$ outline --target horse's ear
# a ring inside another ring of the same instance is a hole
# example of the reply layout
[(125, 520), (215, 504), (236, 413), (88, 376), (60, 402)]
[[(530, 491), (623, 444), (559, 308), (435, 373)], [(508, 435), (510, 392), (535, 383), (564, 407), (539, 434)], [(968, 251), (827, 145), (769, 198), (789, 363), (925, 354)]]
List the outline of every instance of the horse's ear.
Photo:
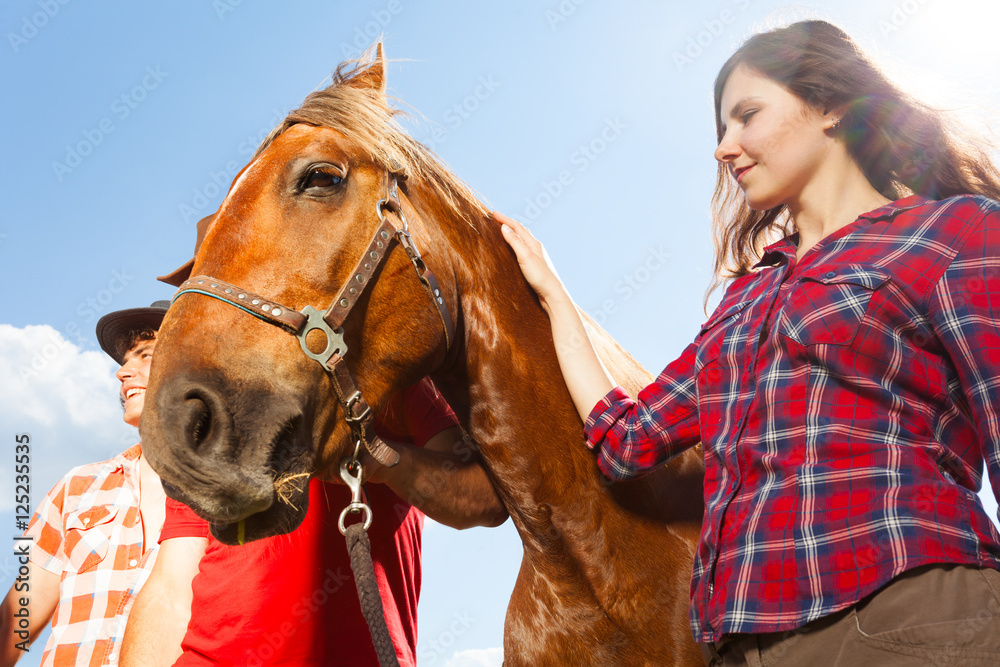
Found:
[(380, 41), (376, 46), (376, 51), (375, 56), (371, 64), (364, 69), (361, 73), (351, 79), (350, 85), (362, 88), (369, 88), (375, 90), (384, 96), (386, 92), (386, 79), (385, 62), (383, 49), (383, 45)]

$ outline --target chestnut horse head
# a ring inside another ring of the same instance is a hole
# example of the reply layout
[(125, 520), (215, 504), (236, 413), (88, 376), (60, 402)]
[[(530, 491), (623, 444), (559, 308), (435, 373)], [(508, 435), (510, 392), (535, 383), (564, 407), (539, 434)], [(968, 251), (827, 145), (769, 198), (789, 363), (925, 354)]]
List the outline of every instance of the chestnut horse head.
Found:
[[(293, 530), (306, 514), (308, 477), (336, 468), (340, 458), (353, 452), (358, 439), (345, 419), (384, 406), (392, 392), (421, 378), (443, 361), (454, 333), (449, 319), (458, 299), (450, 280), (437, 287), (422, 260), (441, 276), (449, 273), (448, 259), (429, 253), (422, 258), (416, 248), (434, 248), (434, 233), (407, 199), (407, 177), (417, 181), (457, 217), (482, 217), (486, 212), (466, 187), (395, 123), (385, 97), (384, 63), (380, 45), (373, 63), (339, 67), (329, 88), (313, 93), (272, 132), (234, 182), (196, 253), (190, 278), (179, 291), (160, 329), (156, 359), (141, 427), (145, 451), (170, 493), (210, 520), (216, 537), (227, 544)], [(364, 390), (360, 402), (345, 378)], [(314, 358), (325, 347), (328, 365)]]

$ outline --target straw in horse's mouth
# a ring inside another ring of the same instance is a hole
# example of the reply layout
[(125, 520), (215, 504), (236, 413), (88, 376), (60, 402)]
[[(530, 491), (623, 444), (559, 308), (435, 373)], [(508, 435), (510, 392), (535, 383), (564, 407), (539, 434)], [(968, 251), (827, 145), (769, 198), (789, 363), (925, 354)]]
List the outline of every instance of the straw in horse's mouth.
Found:
[(299, 419), (295, 418), (289, 421), (275, 439), (275, 443), (270, 456), (270, 468), (272, 472), (274, 490), (279, 501), (298, 511), (293, 499), (304, 491), (299, 480), (305, 477), (307, 481), (311, 473), (305, 472), (292, 472), (297, 469), (301, 471), (304, 466), (296, 465), (302, 457), (307, 455), (307, 448), (297, 441), (295, 436), (299, 425)]
[(295, 474), (287, 473), (283, 473), (274, 482), (274, 488), (279, 500), (290, 506), (293, 510), (298, 511), (298, 507), (291, 500), (301, 489), (297, 480), (310, 477), (310, 473), (301, 473)]

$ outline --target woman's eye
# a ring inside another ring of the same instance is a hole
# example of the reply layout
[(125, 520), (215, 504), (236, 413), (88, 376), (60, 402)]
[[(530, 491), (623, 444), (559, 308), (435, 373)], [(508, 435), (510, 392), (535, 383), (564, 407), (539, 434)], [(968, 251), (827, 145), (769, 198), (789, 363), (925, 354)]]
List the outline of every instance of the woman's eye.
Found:
[(740, 116), (743, 121), (745, 125), (749, 120), (757, 111), (756, 109), (746, 111)]
[(342, 182), (342, 177), (336, 174), (317, 168), (313, 168), (308, 174), (304, 182), (303, 189), (318, 188), (329, 188)]

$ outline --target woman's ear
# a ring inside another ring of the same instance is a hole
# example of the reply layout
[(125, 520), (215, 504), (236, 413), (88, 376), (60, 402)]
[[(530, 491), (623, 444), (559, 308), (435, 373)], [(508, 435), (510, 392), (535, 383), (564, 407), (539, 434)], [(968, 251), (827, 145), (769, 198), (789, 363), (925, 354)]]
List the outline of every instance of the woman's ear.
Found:
[(823, 130), (833, 131), (837, 130), (841, 124), (843, 119), (847, 112), (848, 106), (846, 103), (835, 107), (828, 107), (824, 109), (824, 121)]

